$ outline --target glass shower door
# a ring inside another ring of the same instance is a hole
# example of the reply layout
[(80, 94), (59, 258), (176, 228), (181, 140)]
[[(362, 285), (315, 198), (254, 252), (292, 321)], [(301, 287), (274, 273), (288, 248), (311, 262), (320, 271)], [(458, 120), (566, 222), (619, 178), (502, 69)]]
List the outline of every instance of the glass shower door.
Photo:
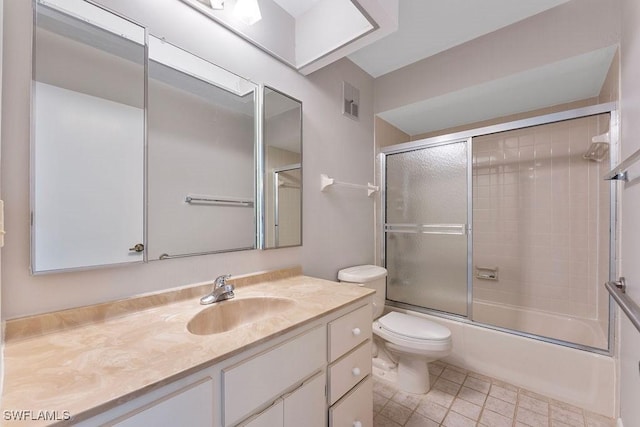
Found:
[(385, 183), (386, 187), (384, 232), (385, 238), (385, 263), (388, 271), (387, 300), (464, 316), (468, 315), (469, 211), (469, 142), (467, 139), (385, 155)]

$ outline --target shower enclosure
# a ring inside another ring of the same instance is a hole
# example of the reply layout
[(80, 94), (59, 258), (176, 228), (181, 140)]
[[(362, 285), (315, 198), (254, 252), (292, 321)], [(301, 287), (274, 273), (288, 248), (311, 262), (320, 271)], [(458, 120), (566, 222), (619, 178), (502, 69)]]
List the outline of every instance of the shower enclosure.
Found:
[(615, 187), (602, 178), (615, 161), (617, 118), (613, 103), (594, 106), (387, 147), (381, 153), (383, 240), (381, 256), (388, 271), (387, 292), (388, 304), (477, 324), (563, 345), (603, 353), (609, 353), (610, 329), (610, 300), (602, 284), (614, 276), (612, 257), (614, 249)]

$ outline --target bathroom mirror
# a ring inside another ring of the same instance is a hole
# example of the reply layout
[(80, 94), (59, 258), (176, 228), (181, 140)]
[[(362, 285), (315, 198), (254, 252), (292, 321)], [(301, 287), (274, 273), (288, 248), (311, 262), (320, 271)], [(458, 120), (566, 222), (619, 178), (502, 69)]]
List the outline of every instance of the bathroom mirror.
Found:
[(256, 248), (255, 171), (257, 103), (255, 99), (258, 90), (255, 84), (156, 37), (149, 36), (148, 93), (148, 243), (148, 260), (155, 260), (194, 255), (252, 249)]
[(123, 263), (143, 261), (143, 234), (144, 144), (145, 28), (90, 3), (67, 0), (34, 3), (31, 169), (31, 266), (33, 274)]
[(265, 249), (302, 245), (302, 102), (265, 85), (263, 98), (264, 130), (264, 235), (263, 244)]

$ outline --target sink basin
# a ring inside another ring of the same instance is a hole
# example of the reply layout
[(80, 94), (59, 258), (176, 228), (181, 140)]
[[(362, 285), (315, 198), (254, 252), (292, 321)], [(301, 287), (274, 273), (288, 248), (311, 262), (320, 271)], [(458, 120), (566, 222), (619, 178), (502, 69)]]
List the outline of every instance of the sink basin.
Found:
[(197, 314), (188, 322), (187, 327), (188, 331), (197, 335), (207, 335), (227, 332), (245, 324), (252, 323), (280, 314), (284, 311), (295, 306), (295, 301), (287, 298), (271, 297), (250, 297), (252, 298), (236, 299), (219, 302), (201, 311)]

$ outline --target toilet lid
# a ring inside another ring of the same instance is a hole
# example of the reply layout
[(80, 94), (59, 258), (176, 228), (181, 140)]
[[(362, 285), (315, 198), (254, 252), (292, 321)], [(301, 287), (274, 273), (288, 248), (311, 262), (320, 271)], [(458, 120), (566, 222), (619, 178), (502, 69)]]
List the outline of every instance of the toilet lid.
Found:
[(396, 312), (391, 312), (378, 319), (379, 324), (385, 329), (395, 334), (417, 339), (432, 340), (446, 340), (450, 338), (451, 334), (449, 329), (436, 323), (423, 318)]

